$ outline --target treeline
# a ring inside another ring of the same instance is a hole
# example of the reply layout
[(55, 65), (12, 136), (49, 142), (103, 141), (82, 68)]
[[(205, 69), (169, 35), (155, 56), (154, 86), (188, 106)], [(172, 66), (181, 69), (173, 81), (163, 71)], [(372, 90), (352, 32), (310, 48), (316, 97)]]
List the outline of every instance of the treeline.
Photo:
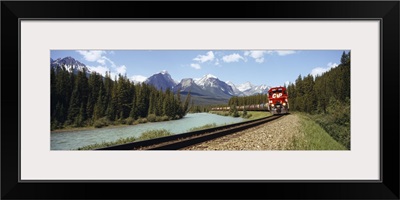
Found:
[(311, 74), (303, 78), (299, 75), (294, 84), (294, 83), (289, 84), (288, 88), (290, 110), (305, 112), (312, 114), (317, 113), (327, 113), (327, 109), (332, 103), (337, 101), (344, 104), (350, 102), (350, 51), (347, 55), (344, 51), (343, 53), (340, 65), (321, 75), (314, 78)]
[(299, 76), (294, 83), (289, 84), (288, 88), (289, 102), (290, 110), (303, 112), (311, 114), (310, 116), (317, 122), (337, 141), (350, 150), (350, 52), (346, 53), (344, 51), (341, 58), (341, 62), (338, 66), (319, 76), (314, 77), (311, 75), (304, 77)]
[(135, 84), (129, 80), (126, 76), (119, 75), (112, 80), (109, 73), (104, 77), (97, 73), (92, 72), (89, 76), (85, 70), (79, 71), (75, 73), (70, 72), (63, 67), (51, 68), (51, 126), (52, 130), (66, 127), (76, 127), (93, 126), (100, 127), (109, 123), (131, 124), (136, 120), (144, 119), (151, 121), (162, 121), (182, 118), (187, 112), (190, 99), (191, 98), (189, 93), (183, 103), (179, 93), (175, 94), (168, 89), (164, 92), (156, 89), (155, 87), (145, 84)]
[(250, 105), (263, 104), (267, 103), (267, 101), (268, 95), (266, 94), (255, 94), (257, 95), (238, 97), (239, 96), (234, 96), (230, 98), (228, 104), (229, 106), (234, 105), (239, 106), (246, 105)]

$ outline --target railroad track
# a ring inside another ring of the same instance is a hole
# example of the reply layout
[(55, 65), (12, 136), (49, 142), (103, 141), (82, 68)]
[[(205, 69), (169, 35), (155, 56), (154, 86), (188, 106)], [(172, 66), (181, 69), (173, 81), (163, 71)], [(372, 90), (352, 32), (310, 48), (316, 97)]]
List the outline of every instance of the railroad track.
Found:
[(179, 134), (147, 140), (140, 141), (97, 149), (95, 150), (175, 150), (180, 149), (211, 140), (227, 135), (231, 134), (254, 127), (274, 120), (283, 116), (279, 115), (277, 116), (271, 116), (259, 119), (243, 122), (202, 130)]

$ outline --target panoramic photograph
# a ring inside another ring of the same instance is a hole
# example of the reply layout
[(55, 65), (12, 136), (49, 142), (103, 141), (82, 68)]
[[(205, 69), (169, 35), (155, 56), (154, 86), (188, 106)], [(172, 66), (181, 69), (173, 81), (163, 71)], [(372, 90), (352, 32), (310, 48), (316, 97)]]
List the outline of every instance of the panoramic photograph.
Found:
[(351, 150), (350, 117), (350, 50), (282, 50), (256, 49), (220, 50), (216, 49), (196, 50), (50, 50), (50, 88), (51, 95), (50, 132), (50, 150), (64, 151), (95, 150), (164, 150), (197, 151), (255, 151), (286, 150)]

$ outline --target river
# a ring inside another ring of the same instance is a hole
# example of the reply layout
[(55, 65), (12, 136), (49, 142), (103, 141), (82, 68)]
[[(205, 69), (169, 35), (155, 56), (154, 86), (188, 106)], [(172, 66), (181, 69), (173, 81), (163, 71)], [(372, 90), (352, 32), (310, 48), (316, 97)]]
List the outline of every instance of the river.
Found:
[(51, 150), (73, 150), (88, 145), (97, 143), (117, 141), (120, 138), (133, 137), (139, 137), (144, 131), (165, 129), (175, 134), (183, 133), (194, 127), (204, 126), (203, 125), (215, 123), (218, 125), (222, 125), (240, 122), (243, 121), (243, 118), (238, 118), (228, 117), (205, 113), (197, 113), (193, 114), (188, 114), (182, 119), (163, 122), (150, 123), (119, 127), (103, 128), (79, 131), (57, 132), (51, 132)]

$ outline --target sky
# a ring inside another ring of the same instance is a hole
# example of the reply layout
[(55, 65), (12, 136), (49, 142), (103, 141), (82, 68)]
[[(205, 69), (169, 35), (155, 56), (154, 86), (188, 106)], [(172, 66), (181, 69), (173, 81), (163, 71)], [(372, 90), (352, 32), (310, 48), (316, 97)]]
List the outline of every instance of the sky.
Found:
[(200, 78), (205, 75), (211, 74), (223, 81), (231, 81), (236, 85), (249, 82), (255, 85), (280, 86), (286, 84), (295, 82), (299, 75), (304, 76), (311, 74), (315, 76), (337, 66), (340, 62), (343, 51), (348, 52), (347, 50), (253, 50), (213, 50), (208, 50), (51, 50), (50, 55), (53, 60), (70, 56), (84, 64), (92, 71), (105, 75), (106, 71), (110, 71), (113, 77), (118, 74), (126, 75), (131, 80), (137, 82), (143, 81), (149, 77), (164, 70), (168, 72), (174, 80), (179, 81), (184, 78)]

